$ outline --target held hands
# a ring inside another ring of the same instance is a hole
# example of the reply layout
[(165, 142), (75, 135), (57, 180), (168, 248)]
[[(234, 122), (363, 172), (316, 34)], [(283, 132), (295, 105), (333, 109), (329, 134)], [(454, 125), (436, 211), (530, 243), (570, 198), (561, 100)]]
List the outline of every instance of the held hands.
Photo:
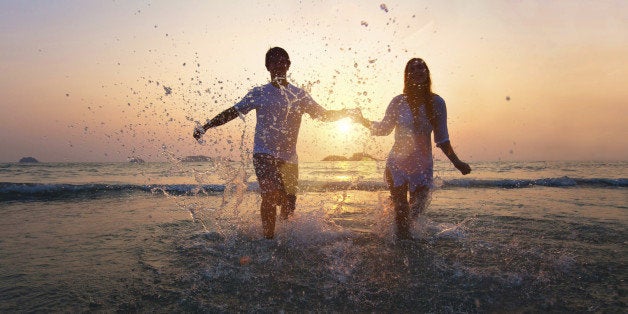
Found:
[(354, 122), (359, 123), (365, 126), (371, 122), (364, 118), (360, 109), (361, 108), (355, 108), (353, 109), (348, 109), (346, 110), (347, 114), (347, 116), (351, 118)]
[(363, 118), (362, 115), (361, 111), (359, 108), (356, 108), (352, 109), (345, 109), (345, 113), (348, 118), (349, 116), (352, 120), (356, 121), (361, 118)]

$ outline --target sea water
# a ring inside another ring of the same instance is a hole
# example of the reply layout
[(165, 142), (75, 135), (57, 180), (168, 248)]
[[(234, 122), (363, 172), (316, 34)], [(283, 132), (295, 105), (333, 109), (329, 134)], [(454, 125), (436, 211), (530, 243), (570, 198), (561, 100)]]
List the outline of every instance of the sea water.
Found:
[(383, 176), (384, 162), (300, 162), (297, 207), (294, 218), (278, 223), (275, 240), (262, 239), (258, 188), (250, 161), (237, 162), (216, 160), (200, 163), (76, 163), (0, 164), (0, 312), (117, 311), (167, 312), (180, 311), (219, 312), (251, 311), (272, 312), (284, 311), (401, 312), (583, 311), (622, 312), (626, 309), (628, 198), (628, 162), (494, 162), (472, 163), (472, 175), (462, 176), (447, 162), (435, 162), (435, 187), (428, 210), (413, 223), (413, 240), (399, 241), (394, 238), (393, 214)]

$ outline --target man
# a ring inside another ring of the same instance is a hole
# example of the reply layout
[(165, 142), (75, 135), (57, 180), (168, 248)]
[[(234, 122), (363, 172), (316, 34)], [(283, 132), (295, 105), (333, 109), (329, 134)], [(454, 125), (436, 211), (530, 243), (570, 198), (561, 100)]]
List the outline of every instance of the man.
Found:
[(261, 192), (262, 202), (260, 207), (264, 237), (270, 239), (274, 237), (274, 233), (276, 217), (276, 206), (281, 206), (281, 219), (287, 219), (295, 210), (298, 174), (298, 157), (296, 151), (296, 146), (302, 115), (308, 113), (312, 118), (324, 121), (335, 121), (348, 116), (351, 112), (347, 109), (337, 110), (327, 110), (314, 101), (307, 92), (289, 83), (286, 79), (286, 75), (291, 63), (287, 52), (278, 46), (267, 50), (265, 61), (265, 65), (271, 76), (271, 82), (265, 85), (252, 88), (245, 97), (232, 107), (219, 114), (200, 128), (195, 129), (193, 136), (198, 140), (208, 129), (219, 126), (228, 122), (255, 109), (257, 122), (255, 128), (253, 161)]

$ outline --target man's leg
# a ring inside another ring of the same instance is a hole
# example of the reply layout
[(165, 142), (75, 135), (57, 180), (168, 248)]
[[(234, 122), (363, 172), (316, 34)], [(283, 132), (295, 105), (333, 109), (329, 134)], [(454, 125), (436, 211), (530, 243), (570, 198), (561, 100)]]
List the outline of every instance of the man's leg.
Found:
[(265, 193), (262, 193), (262, 200), (260, 208), (262, 223), (264, 237), (271, 240), (274, 236), (275, 225), (276, 219), (276, 212), (277, 214), (276, 206), (282, 203), (284, 198), (286, 197), (282, 197), (284, 193), (278, 189), (274, 191)]
[(282, 205), (285, 200), (285, 193), (280, 173), (278, 160), (272, 156), (265, 154), (253, 154), (253, 163), (260, 187), (262, 198), (260, 209), (264, 237), (269, 239), (274, 237), (275, 224), (277, 211), (275, 206)]
[(282, 176), (282, 181), (284, 189), (286, 193), (284, 201), (281, 205), (281, 215), (280, 213), (282, 219), (287, 219), (294, 214), (295, 209), (296, 205), (296, 196), (298, 180), (298, 164), (283, 163), (280, 167), (280, 171)]

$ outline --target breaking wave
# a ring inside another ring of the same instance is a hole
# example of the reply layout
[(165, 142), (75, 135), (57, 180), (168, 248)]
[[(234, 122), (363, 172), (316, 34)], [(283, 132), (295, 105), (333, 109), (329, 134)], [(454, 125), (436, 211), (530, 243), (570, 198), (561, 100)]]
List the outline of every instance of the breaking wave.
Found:
[[(57, 184), (19, 183), (1, 182), (0, 187), (0, 200), (4, 201), (11, 200), (16, 200), (95, 197), (103, 197), (128, 193), (142, 192), (156, 194), (161, 194), (199, 196), (221, 193), (226, 189), (224, 184), (177, 184), (155, 185), (123, 184)], [(628, 187), (628, 178), (615, 179), (605, 178), (579, 178), (561, 177), (559, 178), (527, 179), (459, 179), (443, 180), (438, 184), (439, 188), (504, 188), (509, 189), (542, 187), (565, 188), (585, 187), (592, 188), (619, 188)], [(377, 191), (387, 189), (386, 183), (378, 181), (326, 182), (316, 181), (301, 181), (299, 185), (301, 191), (316, 192), (351, 190)], [(249, 182), (247, 186), (249, 191), (259, 191), (258, 182)]]

